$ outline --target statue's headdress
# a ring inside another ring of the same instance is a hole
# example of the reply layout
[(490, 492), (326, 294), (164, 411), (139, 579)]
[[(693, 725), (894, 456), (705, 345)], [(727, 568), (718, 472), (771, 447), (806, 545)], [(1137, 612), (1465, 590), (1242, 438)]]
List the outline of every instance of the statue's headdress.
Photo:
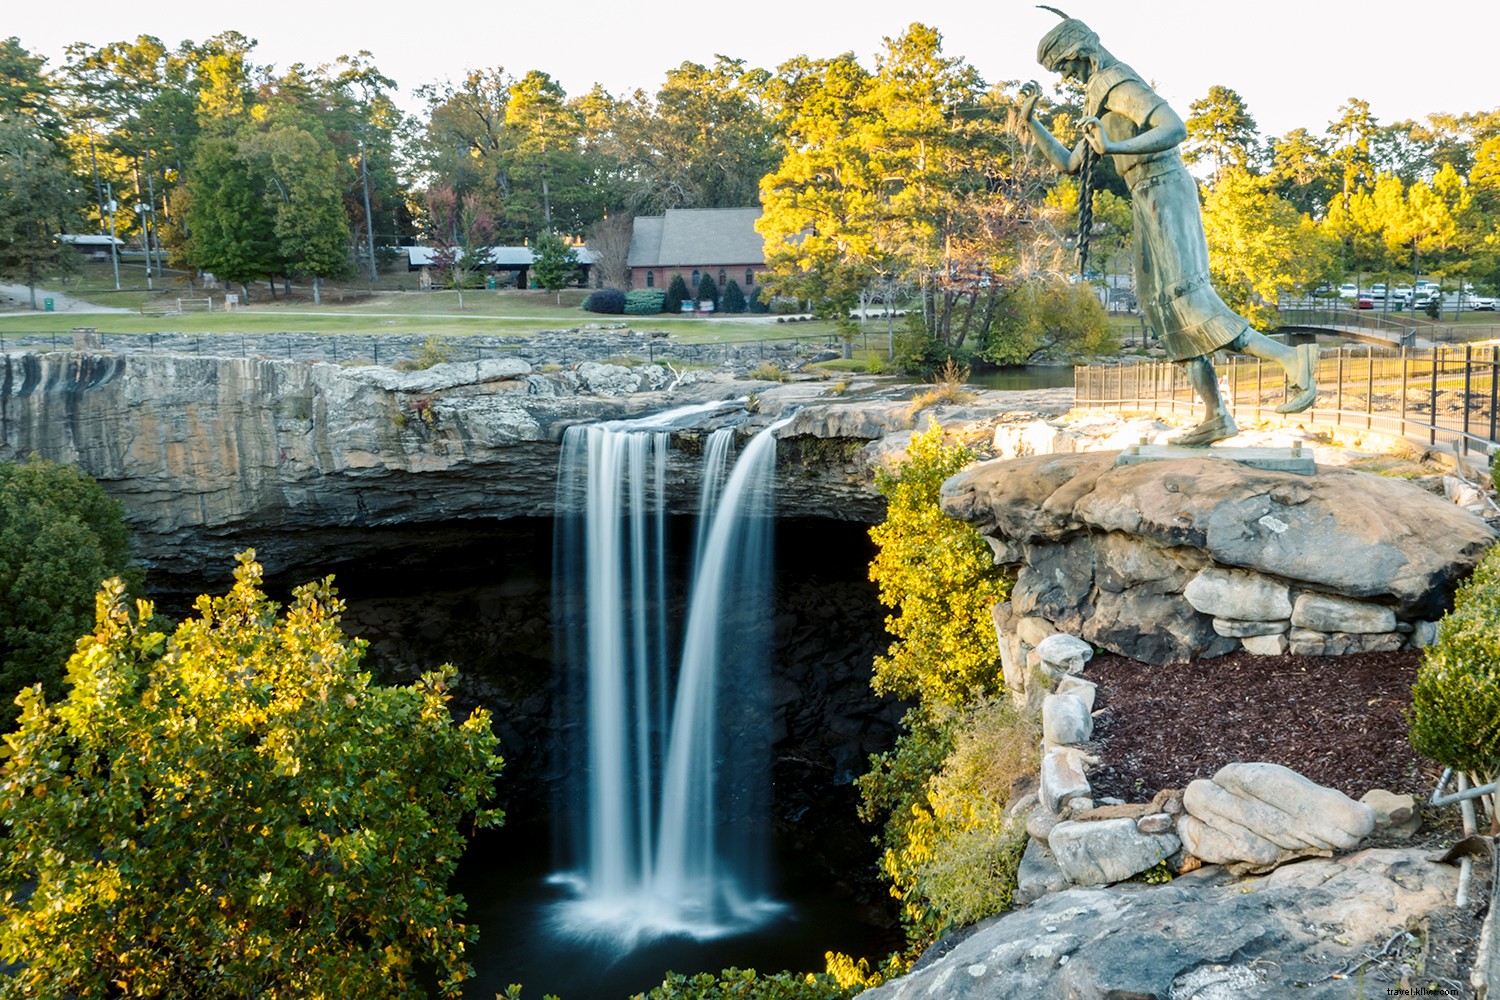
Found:
[(1039, 42), (1037, 53), (1037, 61), (1045, 67), (1051, 69), (1064, 58), (1074, 57), (1084, 48), (1097, 46), (1100, 38), (1084, 22), (1069, 17), (1063, 12), (1050, 6), (1038, 5), (1042, 9), (1048, 10), (1062, 18), (1062, 22), (1050, 30)]

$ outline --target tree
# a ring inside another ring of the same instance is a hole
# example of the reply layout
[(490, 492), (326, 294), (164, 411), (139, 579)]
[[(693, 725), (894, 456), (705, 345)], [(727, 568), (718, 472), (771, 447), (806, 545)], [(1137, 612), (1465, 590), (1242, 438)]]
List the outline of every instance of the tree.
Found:
[(577, 280), (578, 262), (576, 251), (554, 232), (548, 230), (539, 234), (532, 244), (532, 273), (537, 283), (547, 290), (557, 294), (557, 301), (560, 306), (560, 290)]
[(739, 314), (746, 312), (747, 304), (743, 291), (737, 281), (730, 278), (725, 287), (722, 298), (721, 309), (724, 313)]
[(701, 302), (710, 302), (713, 308), (717, 309), (719, 296), (718, 286), (711, 274), (705, 271), (701, 277), (696, 293), (696, 301)]
[(598, 221), (587, 232), (586, 245), (596, 258), (592, 270), (599, 283), (604, 287), (626, 290), (630, 284), (629, 250), (633, 234), (633, 218), (627, 214), (617, 213)]
[(1214, 286), (1226, 303), (1261, 329), (1273, 328), (1280, 322), (1274, 308), (1281, 297), (1293, 292), (1302, 293), (1332, 279), (1337, 272), (1338, 245), (1326, 233), (1289, 203), (1270, 192), (1267, 181), (1239, 168), (1226, 169), (1217, 186), (1206, 195), (1202, 214)]
[(72, 272), (77, 266), (77, 254), (57, 238), (57, 234), (71, 230), (78, 203), (78, 185), (57, 145), (40, 133), (38, 125), (29, 119), (0, 117), (0, 275), (24, 281), (30, 290), (31, 309), (37, 309), (36, 285), (44, 275)]
[(464, 900), (445, 890), (465, 845), (460, 822), (493, 826), (501, 817), (486, 807), (500, 763), (487, 712), (479, 708), (455, 726), (447, 703), (452, 667), (430, 672), (410, 687), (377, 686), (359, 666), (367, 643), (343, 634), (332, 577), (297, 588), (284, 615), (261, 591), (261, 567), (245, 552), (228, 596), (198, 598), (196, 612), (169, 636), (152, 630), (149, 602), (128, 608), (120, 582), (110, 580), (98, 597), (97, 625), (68, 663), (69, 696), (54, 704), (35, 688), (23, 692), (20, 730), (6, 738), (12, 753), (0, 775), (0, 799), (10, 834), (0, 841), (0, 877), (7, 891), (0, 906), (0, 958), (11, 964), (5, 990), (13, 995), (235, 998), (250, 996), (428, 997), (427, 970), (437, 973), (440, 995), (457, 999), (469, 970), (462, 955), (476, 931), (462, 923)]
[(1194, 163), (1207, 159), (1213, 166), (1213, 177), (1215, 184), (1224, 169), (1231, 166), (1249, 168), (1254, 162), (1258, 141), (1257, 125), (1238, 93), (1230, 88), (1213, 84), (1205, 98), (1192, 102), (1189, 106), (1189, 116), (1185, 121), (1188, 137), (1183, 150), (1184, 161)]
[(224, 281), (240, 284), (248, 302), (250, 282), (268, 279), (282, 270), (273, 204), (267, 197), (265, 178), (242, 153), (239, 141), (232, 138), (214, 137), (200, 141), (188, 183), (192, 191), (186, 220), (191, 234), (188, 257), (193, 265), (211, 272)]
[(1268, 176), (1275, 194), (1293, 204), (1299, 211), (1316, 219), (1321, 218), (1338, 184), (1333, 178), (1327, 145), (1302, 127), (1272, 141), (1272, 161)]
[(270, 180), (268, 195), (272, 204), (273, 228), (278, 244), (278, 254), (290, 269), (313, 276), (314, 304), (321, 304), (320, 287), (322, 279), (341, 277), (349, 273), (350, 228), (342, 199), (340, 165), (329, 143), (297, 125), (279, 125), (248, 143), (260, 159)]
[(980, 343), (979, 356), (995, 365), (1024, 365), (1047, 357), (1068, 354), (1099, 355), (1119, 345), (1111, 336), (1105, 310), (1091, 286), (1081, 283), (1073, 284), (1051, 276), (1039, 276), (1007, 290), (1000, 300), (990, 330)]
[(670, 281), (661, 308), (663, 313), (676, 314), (680, 312), (682, 304), (690, 300), (690, 294), (686, 281), (680, 272), (675, 272)]
[(10, 700), (20, 688), (39, 683), (49, 698), (62, 693), (63, 669), (78, 636), (88, 629), (93, 613), (94, 595), (103, 579), (120, 575), (138, 584), (140, 572), (130, 569), (129, 538), (120, 504), (107, 496), (96, 482), (71, 467), (38, 460), (21, 463), (0, 462), (0, 694), (5, 699), (1, 722), (7, 729), (16, 716)]
[(426, 196), (428, 234), (435, 251), (432, 266), (435, 273), (441, 277), (446, 286), (458, 292), (458, 309), (463, 310), (463, 290), (479, 272), (489, 265), (490, 250), (494, 237), (494, 221), (478, 195), (471, 193), (460, 197), (449, 187), (429, 189)]

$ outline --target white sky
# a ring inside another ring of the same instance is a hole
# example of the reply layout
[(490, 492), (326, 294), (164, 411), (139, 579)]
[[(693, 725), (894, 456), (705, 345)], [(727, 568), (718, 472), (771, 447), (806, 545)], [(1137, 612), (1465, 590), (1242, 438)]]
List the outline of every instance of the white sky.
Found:
[[(65, 45), (78, 40), (98, 45), (151, 33), (170, 46), (233, 29), (259, 41), (254, 59), (284, 67), (298, 61), (313, 66), (365, 48), (407, 96), (402, 106), (416, 109), (409, 92), (425, 82), (461, 78), (466, 69), (500, 67), (517, 78), (533, 68), (548, 72), (574, 97), (598, 82), (615, 95), (658, 88), (667, 70), (686, 60), (710, 63), (718, 52), (770, 70), (792, 55), (829, 56), (850, 50), (870, 69), (882, 41), (917, 19), (942, 31), (945, 53), (966, 58), (988, 82), (1037, 78), (1048, 88), (1056, 79), (1035, 64), (1035, 43), (1056, 21), (1055, 15), (1018, 0), (931, 0), (918, 4), (881, 0), (753, 0), (707, 5), (609, 0), (519, 0), (465, 4), (378, 0), (253, 0), (247, 3), (71, 1), (56, 4), (11, 3), (0, 29), (59, 69)], [(1281, 135), (1300, 126), (1320, 134), (1350, 96), (1366, 100), (1381, 124), (1443, 112), (1483, 111), (1500, 107), (1500, 80), (1494, 52), (1500, 41), (1500, 3), (1488, 0), (1422, 5), (1381, 0), (1336, 5), (1323, 0), (1115, 0), (1055, 0), (1054, 4), (1090, 24), (1115, 55), (1136, 68), (1182, 115), (1216, 83), (1238, 90), (1265, 136)]]

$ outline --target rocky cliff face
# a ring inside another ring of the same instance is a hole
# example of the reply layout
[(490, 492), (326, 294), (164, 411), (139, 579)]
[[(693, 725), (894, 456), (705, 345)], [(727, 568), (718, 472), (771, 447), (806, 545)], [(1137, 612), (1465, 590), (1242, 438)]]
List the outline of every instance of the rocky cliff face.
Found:
[[(781, 385), (647, 364), (629, 367), (594, 362), (536, 367), (519, 357), (446, 364), (415, 372), (261, 358), (59, 352), (0, 355), (0, 458), (34, 455), (75, 465), (101, 481), (126, 506), (142, 560), (160, 582), (165, 576), (192, 579), (209, 567), (223, 567), (236, 550), (252, 545), (271, 574), (337, 545), (344, 556), (392, 525), (551, 515), (560, 440), (568, 426), (655, 413), (694, 403), (723, 402), (676, 425), (672, 503), (683, 512), (696, 502), (697, 456), (691, 444), (715, 427), (734, 422), (746, 436), (796, 407), (797, 419), (781, 431), (778, 511), (785, 516), (874, 521), (884, 509), (868, 474), (884, 440), (911, 426), (907, 404), (867, 380), (847, 387), (837, 398), (816, 381)], [(330, 528), (340, 528), (336, 542), (322, 536)]]

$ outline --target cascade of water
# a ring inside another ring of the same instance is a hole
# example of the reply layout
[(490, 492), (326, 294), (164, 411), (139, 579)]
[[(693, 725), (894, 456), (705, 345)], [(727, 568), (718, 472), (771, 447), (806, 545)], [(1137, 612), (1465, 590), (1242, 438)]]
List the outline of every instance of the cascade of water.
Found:
[[(561, 656), (568, 676), (587, 678), (578, 705), (587, 718), (576, 730), (566, 783), (583, 785), (571, 854), (577, 900), (563, 908), (561, 923), (571, 932), (612, 938), (627, 946), (640, 937), (676, 934), (706, 937), (741, 931), (763, 921), (778, 908), (767, 897), (764, 833), (769, 761), (762, 690), (769, 618), (770, 507), (776, 424), (752, 438), (726, 478), (733, 431), (716, 431), (705, 444), (699, 517), (687, 611), (675, 671), (669, 634), (666, 499), (667, 414), (648, 421), (569, 429), (559, 474), (558, 611)], [(725, 698), (733, 698), (733, 712), (719, 710)]]

